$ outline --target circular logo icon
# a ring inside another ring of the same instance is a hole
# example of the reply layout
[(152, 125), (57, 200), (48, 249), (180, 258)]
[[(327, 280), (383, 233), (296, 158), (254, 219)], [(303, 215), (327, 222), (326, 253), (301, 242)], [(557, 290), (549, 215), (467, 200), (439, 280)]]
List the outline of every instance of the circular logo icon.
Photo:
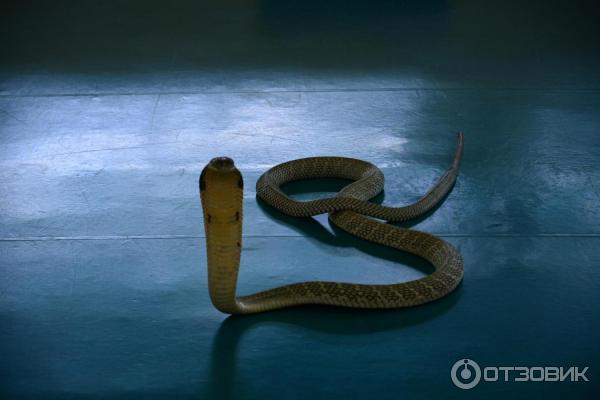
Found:
[(451, 372), (451, 378), (453, 383), (458, 387), (462, 389), (470, 389), (476, 386), (479, 382), (481, 378), (481, 371), (479, 365), (474, 361), (470, 359), (461, 359), (456, 362), (452, 367)]

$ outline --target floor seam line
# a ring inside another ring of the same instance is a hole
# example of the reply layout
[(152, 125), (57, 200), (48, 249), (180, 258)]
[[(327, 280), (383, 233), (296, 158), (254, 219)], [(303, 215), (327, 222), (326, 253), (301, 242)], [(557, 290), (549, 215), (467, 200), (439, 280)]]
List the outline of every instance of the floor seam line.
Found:
[[(0, 242), (49, 241), (91, 241), (114, 240), (162, 240), (185, 239), (206, 239), (205, 235), (118, 235), (110, 236), (50, 236), (46, 237), (42, 236), (24, 237), (0, 237)], [(460, 234), (427, 232), (439, 237), (476, 238), (574, 238), (600, 238), (600, 233), (580, 234), (478, 234)], [(242, 238), (310, 238), (313, 236), (307, 235), (243, 235)]]
[(91, 97), (114, 96), (149, 96), (172, 95), (190, 95), (233, 94), (258, 94), (281, 93), (328, 93), (361, 92), (394, 92), (417, 91), (521, 91), (525, 92), (530, 91), (540, 92), (547, 91), (556, 91), (599, 92), (600, 88), (530, 88), (492, 87), (488, 88), (467, 87), (463, 88), (457, 87), (426, 88), (412, 87), (410, 88), (363, 88), (315, 89), (267, 90), (212, 91), (159, 91), (138, 93), (134, 92), (111, 92), (89, 93), (66, 93), (44, 94), (0, 94), (0, 98), (28, 98), (38, 97), (42, 98), (59, 97)]

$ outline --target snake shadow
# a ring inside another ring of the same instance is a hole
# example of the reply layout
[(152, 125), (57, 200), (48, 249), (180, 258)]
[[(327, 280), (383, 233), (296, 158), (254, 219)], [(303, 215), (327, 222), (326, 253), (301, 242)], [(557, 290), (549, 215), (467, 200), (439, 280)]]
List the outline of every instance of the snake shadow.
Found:
[[(335, 335), (357, 335), (398, 330), (418, 325), (437, 318), (446, 313), (458, 302), (462, 294), (462, 284), (450, 294), (436, 301), (424, 305), (398, 310), (367, 310), (321, 306), (303, 306), (244, 316), (229, 316), (221, 324), (213, 340), (210, 358), (208, 388), (208, 398), (221, 399), (233, 398), (235, 394), (237, 367), (241, 341), (245, 334), (258, 327), (271, 327), (281, 329), (305, 329), (321, 333)], [(328, 230), (314, 218), (296, 218), (285, 215), (257, 198), (260, 209), (270, 218), (289, 227), (307, 237), (333, 246), (354, 247), (366, 253), (381, 258), (395, 261), (428, 274), (433, 271), (433, 267), (421, 258), (377, 244), (363, 241), (330, 224), (332, 231)], [(342, 179), (320, 179), (316, 180), (291, 182), (282, 188), (289, 195), (308, 192), (337, 191), (350, 182)], [(380, 204), (384, 199), (384, 192), (372, 200)], [(439, 205), (427, 214), (433, 214)], [(404, 223), (405, 228), (412, 225)], [(414, 226), (418, 221), (412, 220)], [(419, 219), (426, 219), (426, 215)]]
[[(364, 335), (387, 331), (395, 331), (418, 325), (437, 318), (449, 311), (460, 299), (462, 292), (462, 284), (455, 291), (441, 299), (424, 305), (398, 310), (367, 310), (320, 306), (303, 306), (244, 316), (229, 316), (220, 325), (213, 339), (211, 349), (206, 390), (208, 399), (230, 399), (239, 398), (240, 382), (238, 378), (238, 367), (244, 358), (243, 337), (257, 328), (279, 330), (281, 335), (288, 335), (299, 329), (307, 330), (330, 335)], [(245, 351), (252, 351), (251, 346)]]

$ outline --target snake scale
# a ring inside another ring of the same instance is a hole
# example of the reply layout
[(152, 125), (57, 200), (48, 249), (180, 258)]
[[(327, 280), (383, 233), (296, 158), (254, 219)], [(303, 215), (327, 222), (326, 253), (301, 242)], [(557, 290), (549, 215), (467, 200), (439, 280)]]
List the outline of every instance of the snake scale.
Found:
[[(199, 182), (206, 237), (208, 261), (208, 284), (211, 301), (218, 310), (231, 314), (247, 314), (306, 304), (317, 304), (361, 308), (384, 309), (414, 306), (432, 301), (447, 295), (455, 289), (463, 278), (463, 261), (459, 252), (450, 244), (440, 238), (428, 233), (402, 228), (379, 221), (405, 221), (422, 216), (438, 204), (451, 189), (457, 177), (463, 149), (463, 135), (459, 132), (457, 146), (452, 165), (430, 190), (415, 203), (402, 207), (387, 207), (367, 201), (383, 191), (384, 175), (375, 165), (361, 160), (341, 157), (310, 157), (286, 162), (272, 167), (259, 178), (256, 185), (257, 196), (280, 211), (291, 216), (304, 217), (327, 213), (331, 222), (352, 235), (422, 257), (434, 266), (434, 272), (418, 280), (393, 284), (361, 284), (321, 281), (301, 282), (278, 287), (250, 295), (237, 297), (236, 289), (242, 245), (243, 193), (243, 179), (232, 160), (226, 157), (213, 158), (202, 171)], [(308, 201), (294, 201), (279, 188), (286, 182), (324, 177), (342, 178), (353, 180), (333, 197)]]

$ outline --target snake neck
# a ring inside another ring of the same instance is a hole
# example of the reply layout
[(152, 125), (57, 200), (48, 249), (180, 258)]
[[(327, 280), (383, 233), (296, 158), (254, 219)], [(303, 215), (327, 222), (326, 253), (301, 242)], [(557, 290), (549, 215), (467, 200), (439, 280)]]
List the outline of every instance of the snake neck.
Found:
[[(233, 168), (222, 168), (213, 160), (203, 171), (200, 178), (200, 189), (206, 238), (206, 244), (208, 264), (208, 283), (210, 298), (215, 307), (224, 313), (235, 314), (241, 312), (241, 306), (236, 299), (236, 291), (242, 244), (243, 194), (243, 183), (240, 172)], [(216, 162), (222, 162), (219, 158)]]
[(241, 253), (241, 227), (242, 221), (241, 213), (239, 213), (239, 219), (233, 218), (226, 218), (230, 220), (220, 221), (212, 214), (207, 214), (205, 218), (206, 234), (208, 258), (208, 282), (210, 298), (215, 307), (223, 312), (232, 314), (240, 312), (240, 306), (236, 298), (236, 292)]

